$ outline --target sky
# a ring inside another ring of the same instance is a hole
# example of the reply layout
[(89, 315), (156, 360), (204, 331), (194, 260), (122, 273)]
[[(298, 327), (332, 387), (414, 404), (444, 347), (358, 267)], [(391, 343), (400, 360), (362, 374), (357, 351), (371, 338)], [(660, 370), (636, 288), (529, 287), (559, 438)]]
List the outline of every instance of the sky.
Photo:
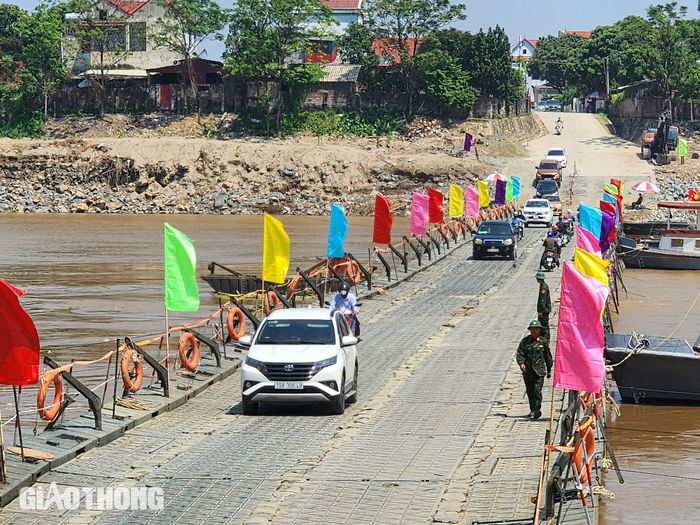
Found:
[[(516, 43), (521, 35), (527, 38), (537, 38), (550, 34), (556, 35), (559, 30), (590, 30), (600, 25), (610, 24), (629, 15), (639, 15), (644, 16), (648, 5), (666, 2), (664, 0), (494, 0), (462, 0), (461, 3), (466, 5), (467, 20), (454, 24), (458, 28), (473, 31), (498, 25), (506, 29), (512, 44)], [(218, 59), (223, 49), (222, 43), (210, 43), (206, 45), (207, 57), (211, 59)], [(693, 17), (699, 17), (697, 0), (678, 0), (679, 5), (687, 6), (689, 15)], [(40, 0), (15, 0), (11, 2), (29, 10), (38, 4)], [(231, 0), (218, 0), (225, 7), (231, 7), (233, 3)], [(0, 0), (0, 4), (8, 1)]]

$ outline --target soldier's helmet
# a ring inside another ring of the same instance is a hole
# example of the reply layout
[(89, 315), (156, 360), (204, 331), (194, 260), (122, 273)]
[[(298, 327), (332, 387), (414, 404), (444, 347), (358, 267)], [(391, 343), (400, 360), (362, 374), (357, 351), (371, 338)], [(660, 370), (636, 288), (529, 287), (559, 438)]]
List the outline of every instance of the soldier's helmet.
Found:
[(543, 327), (539, 320), (534, 320), (529, 323), (528, 328), (538, 328), (542, 329)]

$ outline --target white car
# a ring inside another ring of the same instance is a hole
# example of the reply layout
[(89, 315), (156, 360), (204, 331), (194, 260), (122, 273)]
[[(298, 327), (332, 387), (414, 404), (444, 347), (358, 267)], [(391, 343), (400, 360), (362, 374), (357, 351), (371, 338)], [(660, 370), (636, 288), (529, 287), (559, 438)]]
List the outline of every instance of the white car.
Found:
[(522, 212), (525, 218), (525, 226), (527, 227), (531, 224), (544, 224), (550, 227), (553, 224), (554, 212), (548, 199), (529, 199), (522, 210)]
[(567, 156), (564, 148), (552, 148), (547, 151), (546, 159), (551, 160), (557, 160), (560, 164), (561, 168), (565, 168), (567, 165)]
[(244, 415), (257, 414), (259, 402), (287, 403), (291, 404), (324, 402), (330, 404), (333, 414), (343, 414), (346, 403), (354, 403), (357, 398), (358, 370), (357, 337), (352, 335), (345, 317), (341, 312), (318, 308), (292, 308), (274, 310), (264, 319), (253, 337), (247, 336), (241, 338), (241, 343), (250, 347), (241, 369), (242, 408)]

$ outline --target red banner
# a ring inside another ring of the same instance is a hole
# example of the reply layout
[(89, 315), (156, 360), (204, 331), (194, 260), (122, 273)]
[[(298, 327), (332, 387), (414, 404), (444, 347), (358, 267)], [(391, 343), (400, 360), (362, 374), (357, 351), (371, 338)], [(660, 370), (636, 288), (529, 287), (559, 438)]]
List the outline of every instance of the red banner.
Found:
[(700, 201), (700, 191), (694, 188), (689, 188), (688, 193), (688, 199), (691, 201)]
[(39, 374), (40, 352), (39, 338), (34, 323), (19, 301), (19, 297), (26, 292), (0, 279), (0, 334), (0, 384), (11, 385), (28, 385), (37, 383)]
[(373, 233), (373, 243), (380, 244), (389, 244), (391, 241), (391, 231), (393, 220), (389, 203), (385, 196), (378, 193), (375, 200), (374, 230)]
[(437, 224), (442, 223), (444, 218), (443, 203), (443, 194), (439, 191), (432, 188), (428, 189), (429, 205), (429, 222), (432, 224)]

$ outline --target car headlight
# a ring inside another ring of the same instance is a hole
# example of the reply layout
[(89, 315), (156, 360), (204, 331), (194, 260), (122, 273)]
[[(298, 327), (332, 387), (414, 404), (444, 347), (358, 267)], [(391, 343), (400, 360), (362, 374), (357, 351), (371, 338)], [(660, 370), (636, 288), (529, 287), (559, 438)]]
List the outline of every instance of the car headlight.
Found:
[(335, 365), (337, 362), (337, 356), (333, 356), (333, 357), (319, 361), (314, 364), (314, 369), (319, 370), (324, 368), (327, 367)]
[(513, 244), (513, 240), (511, 239), (507, 239), (504, 241), (504, 245), (507, 246), (508, 246)]
[(254, 359), (250, 357), (246, 357), (245, 360), (245, 364), (252, 367), (257, 369), (262, 372), (266, 372), (267, 371), (265, 363)]
[(481, 239), (478, 238), (474, 240), (474, 244), (476, 245), (480, 245), (484, 243), (483, 242)]

